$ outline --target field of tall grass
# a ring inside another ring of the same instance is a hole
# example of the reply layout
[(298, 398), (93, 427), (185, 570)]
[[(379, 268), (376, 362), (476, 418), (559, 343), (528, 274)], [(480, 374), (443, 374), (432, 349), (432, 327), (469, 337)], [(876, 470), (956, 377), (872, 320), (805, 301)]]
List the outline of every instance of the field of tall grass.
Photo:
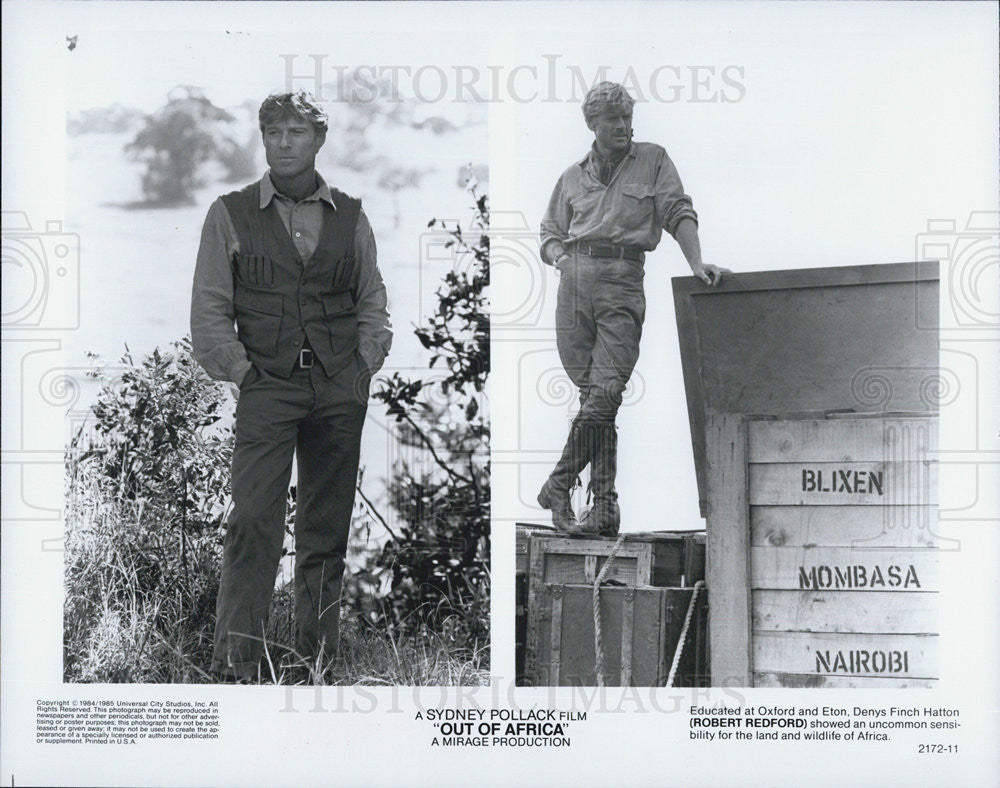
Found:
[[(128, 683), (211, 683), (218, 680), (209, 673), (227, 502), (232, 435), (227, 416), (231, 403), (223, 387), (204, 376), (192, 358), (186, 341), (137, 361), (126, 354), (122, 378), (103, 388), (94, 409), (93, 428), (75, 437), (67, 452), (67, 528), (65, 546), (64, 680), (73, 682)], [(421, 605), (394, 616), (393, 586), (384, 582), (394, 567), (379, 566), (382, 550), (366, 541), (368, 509), (357, 507), (344, 587), (342, 634), (339, 655), (312, 663), (295, 654), (292, 587), (287, 578), (295, 557), (289, 550), (277, 579), (258, 682), (265, 684), (475, 685), (489, 683), (488, 582), (462, 589), (463, 605), (443, 592), (435, 604), (423, 587)], [(289, 535), (294, 523), (294, 490), (289, 498)]]

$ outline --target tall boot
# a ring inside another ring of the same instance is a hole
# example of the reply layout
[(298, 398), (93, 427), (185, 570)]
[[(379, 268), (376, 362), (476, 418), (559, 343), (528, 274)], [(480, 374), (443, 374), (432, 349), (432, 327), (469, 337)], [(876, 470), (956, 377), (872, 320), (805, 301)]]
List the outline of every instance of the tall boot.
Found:
[(579, 526), (571, 505), (570, 492), (579, 474), (590, 460), (591, 448), (588, 444), (588, 432), (580, 422), (574, 420), (559, 460), (537, 496), (537, 502), (542, 508), (551, 510), (553, 523), (558, 530), (572, 534)]
[(584, 515), (578, 530), (593, 534), (614, 537), (619, 533), (621, 517), (615, 483), (617, 468), (617, 431), (614, 423), (593, 423), (593, 453), (591, 459), (591, 488), (594, 498), (593, 507)]

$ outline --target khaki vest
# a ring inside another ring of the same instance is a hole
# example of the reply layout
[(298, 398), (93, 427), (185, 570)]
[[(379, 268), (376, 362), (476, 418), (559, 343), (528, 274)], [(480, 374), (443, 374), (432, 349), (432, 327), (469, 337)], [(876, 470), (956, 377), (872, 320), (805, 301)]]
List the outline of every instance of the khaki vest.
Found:
[(303, 262), (272, 201), (260, 210), (260, 182), (222, 197), (238, 235), (240, 250), (233, 258), (234, 304), (238, 335), (252, 363), (280, 377), (290, 377), (306, 338), (328, 377), (351, 364), (358, 346), (358, 330), (356, 310), (358, 269), (354, 256), (354, 238), (361, 202), (332, 188), (331, 193), (336, 210), (323, 201), (323, 224), (315, 253)]

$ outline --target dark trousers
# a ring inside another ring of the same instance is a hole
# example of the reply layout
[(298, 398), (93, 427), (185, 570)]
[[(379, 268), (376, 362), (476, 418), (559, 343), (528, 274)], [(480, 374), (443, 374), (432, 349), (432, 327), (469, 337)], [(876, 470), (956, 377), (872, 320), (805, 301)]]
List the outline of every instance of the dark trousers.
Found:
[(573, 382), (579, 387), (581, 407), (576, 420), (583, 422), (613, 423), (621, 405), (624, 391), (639, 356), (639, 346), (645, 314), (644, 273), (643, 263), (622, 259), (600, 258), (574, 253), (561, 267), (556, 310), (557, 347), (562, 365)]
[(233, 507), (225, 537), (212, 670), (235, 677), (252, 677), (257, 673), (283, 541), (287, 498), (294, 452), (298, 466), (295, 526), (295, 599), (296, 649), (302, 657), (335, 656), (339, 632), (340, 597), (359, 463), (360, 439), (366, 411), (370, 377), (356, 355), (355, 362), (328, 378), (318, 363), (310, 369), (295, 369), (288, 380), (254, 367), (241, 388), (236, 414), (232, 480)]

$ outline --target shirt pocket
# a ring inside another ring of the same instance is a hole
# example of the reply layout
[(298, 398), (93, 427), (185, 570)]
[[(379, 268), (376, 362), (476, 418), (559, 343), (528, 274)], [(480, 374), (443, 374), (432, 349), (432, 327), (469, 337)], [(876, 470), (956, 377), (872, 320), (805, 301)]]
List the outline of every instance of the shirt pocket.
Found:
[(621, 226), (627, 229), (645, 229), (651, 225), (655, 207), (655, 188), (649, 183), (627, 183), (622, 186), (622, 195)]
[[(595, 187), (589, 188), (584, 186), (574, 194), (570, 196), (569, 200), (573, 213), (573, 222), (590, 219), (593, 216), (605, 192), (604, 187)], [(574, 234), (571, 229), (571, 234)]]

